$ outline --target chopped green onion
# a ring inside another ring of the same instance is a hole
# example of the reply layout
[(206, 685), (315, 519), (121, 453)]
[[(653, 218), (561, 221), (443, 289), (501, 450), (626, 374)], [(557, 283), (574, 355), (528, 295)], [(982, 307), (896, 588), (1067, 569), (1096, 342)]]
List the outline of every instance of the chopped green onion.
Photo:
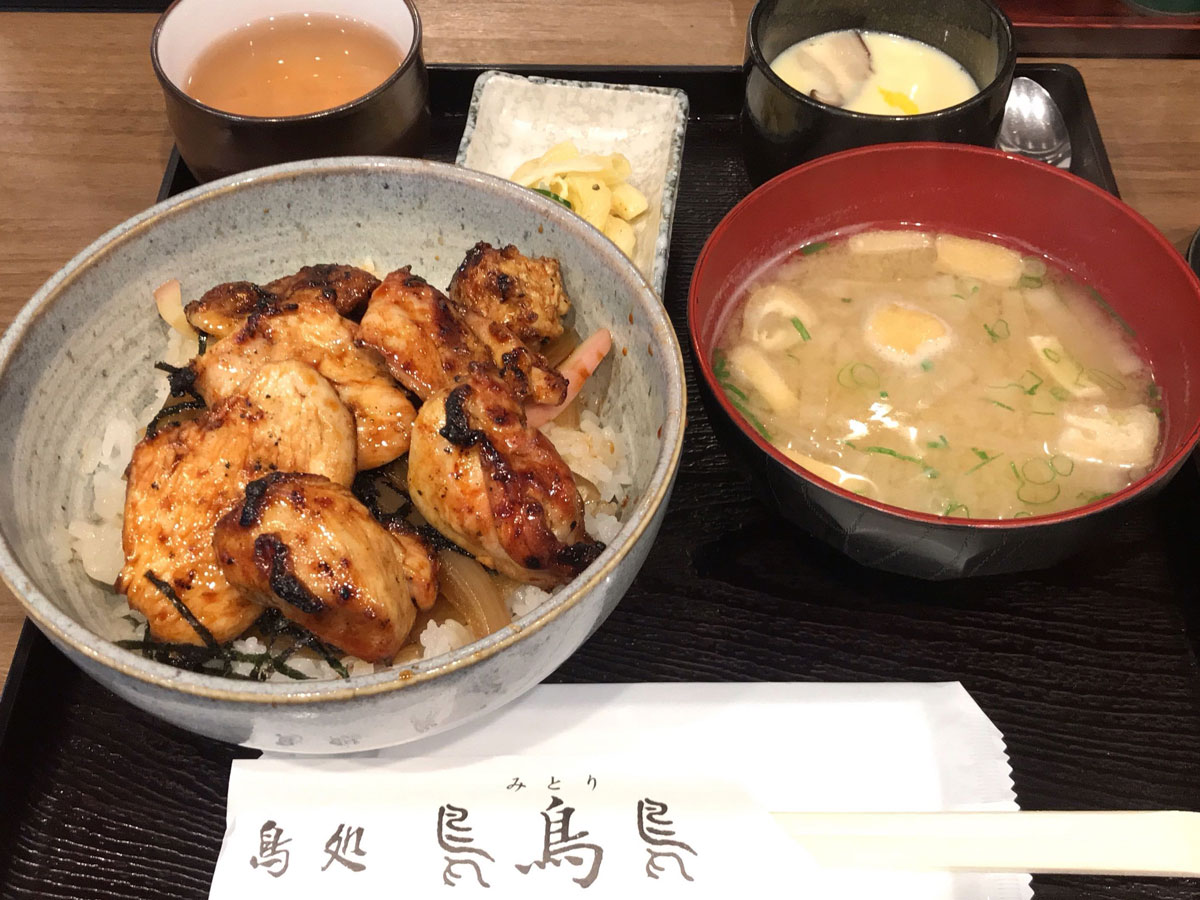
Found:
[(713, 359), (713, 372), (718, 382), (727, 395), (730, 402), (766, 440), (771, 441), (771, 436), (763, 424), (747, 407), (748, 397), (742, 390), (728, 380), (730, 375), (727, 359), (718, 352)]
[[(1011, 387), (1015, 387), (1023, 393), (1030, 396), (1035, 395), (1039, 387), (1044, 383), (1043, 379), (1031, 370), (1026, 370), (1019, 382), (1011, 382), (1004, 385), (989, 385), (994, 389), (1003, 389)], [(1028, 385), (1024, 384), (1031, 378), (1032, 382)]]
[(999, 319), (990, 326), (985, 324), (983, 327), (993, 342), (1009, 338), (1011, 333), (1009, 325), (1005, 319)]
[(1040, 458), (1033, 458), (1025, 462), (1021, 468), (1022, 477), (1027, 482), (1040, 485), (1049, 483), (1055, 479), (1057, 472), (1048, 460)]
[(920, 366), (922, 370), (927, 372), (932, 370), (933, 364), (931, 360), (927, 359), (921, 362)]
[(841, 300), (842, 303), (851, 303), (853, 298), (849, 297), (842, 297)]
[(743, 416), (767, 442), (773, 441), (771, 435), (760, 420), (751, 412), (746, 405), (734, 397), (730, 396), (730, 402)]
[(977, 464), (968, 470), (963, 474), (970, 474), (979, 469), (1003, 455), (1001, 452), (994, 455), (990, 455), (984, 450), (972, 447), (970, 451), (982, 461)]
[(744, 401), (748, 401), (748, 396), (734, 384), (727, 382), (722, 382), (722, 386), (725, 391), (734, 395)]
[(931, 441), (926, 443), (928, 448), (935, 449), (947, 448), (949, 446), (947, 438), (943, 435), (939, 435), (939, 441), (935, 442)]
[(1155, 382), (1151, 382), (1147, 389), (1147, 398), (1150, 400), (1157, 400), (1161, 395), (1161, 391)]
[(1044, 505), (1056, 500), (1061, 493), (1061, 487), (1056, 483), (1036, 483), (1031, 482), (1022, 484), (1018, 489), (1017, 498), (1028, 505)]
[(881, 391), (879, 394), (880, 398), (885, 399), (887, 399), (889, 395), (887, 391)]
[(714, 355), (712, 367), (715, 377), (720, 381), (727, 380), (730, 374), (726, 357), (718, 352)]
[(837, 376), (837, 382), (844, 387), (865, 387), (874, 388), (879, 386), (879, 377), (874, 368), (869, 365), (861, 363), (852, 363), (845, 366), (840, 370)]
[(1010, 517), (1014, 519), (1017, 518), (1031, 517), (1032, 515), (1030, 512), (1022, 510), (1015, 513)]
[(1023, 288), (1040, 288), (1043, 284), (1043, 280), (1041, 277), (1030, 275), (1022, 275), (1019, 282), (1019, 286)]
[(862, 449), (862, 452), (879, 454), (918, 464), (924, 466), (925, 464), (923, 460), (917, 457), (903, 454), (890, 448), (879, 446), (871, 446)]
[(999, 401), (992, 399), (988, 399), (988, 403), (989, 402), (994, 405), (1005, 409), (1011, 411), (1015, 411), (1013, 407)]
[(963, 516), (970, 517), (970, 513), (969, 509), (965, 504), (957, 503), (951, 501), (947, 505), (946, 509), (943, 511), (942, 515), (947, 517), (959, 510), (962, 510)]
[(1106, 498), (1112, 496), (1112, 492), (1093, 493), (1089, 494), (1088, 492), (1081, 492), (1077, 495), (1077, 499), (1081, 499), (1085, 503), (1092, 503)]
[(805, 245), (799, 248), (801, 253), (805, 255), (810, 255), (818, 252), (828, 247), (828, 242), (822, 241)]
[(1063, 388), (1057, 385), (1051, 387), (1050, 390), (1051, 395), (1056, 399), (1064, 402), (1069, 399), (1069, 393)]
[(1056, 351), (1050, 348), (1044, 348), (1042, 352), (1045, 358), (1052, 363), (1058, 363), (1061, 359), (1061, 355)]
[(903, 461), (913, 463), (920, 466), (927, 477), (932, 478), (939, 477), (936, 469), (928, 464), (921, 458), (901, 453), (888, 447), (878, 446), (872, 446), (861, 448), (849, 441), (843, 441), (844, 445), (861, 452), (888, 456)]
[(568, 209), (573, 210), (573, 204), (567, 199), (547, 189), (541, 188), (533, 188), (534, 191), (555, 201), (564, 206)]
[(806, 342), (812, 339), (810, 334), (799, 317), (794, 316), (790, 318), (793, 326), (801, 336), (802, 340)]
[(1074, 462), (1071, 458), (1061, 455), (1055, 455), (1050, 460), (1050, 465), (1056, 474), (1064, 477), (1068, 476), (1073, 472)]

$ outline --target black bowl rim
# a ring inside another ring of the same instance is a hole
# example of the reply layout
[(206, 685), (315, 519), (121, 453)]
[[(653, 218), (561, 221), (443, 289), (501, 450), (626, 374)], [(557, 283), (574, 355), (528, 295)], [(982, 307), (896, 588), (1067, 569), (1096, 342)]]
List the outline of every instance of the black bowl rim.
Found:
[(1000, 150), (950, 142), (928, 141), (873, 144), (822, 156), (780, 174), (747, 194), (714, 227), (696, 259), (689, 285), (687, 305), (687, 329), (696, 367), (721, 410), (769, 459), (817, 489), (824, 490), (878, 512), (908, 521), (933, 526), (997, 530), (1038, 527), (1074, 521), (1133, 501), (1161, 486), (1177, 473), (1200, 440), (1200, 415), (1194, 420), (1176, 452), (1161, 457), (1143, 477), (1107, 497), (1059, 512), (1005, 519), (942, 516), (888, 504), (853, 493), (818, 476), (786, 457), (764, 438), (732, 406), (717, 381), (709, 359), (700, 348), (696, 310), (697, 286), (713, 246), (758, 195), (775, 190), (788, 180), (805, 175), (811, 169), (852, 157), (917, 152), (959, 153), (1010, 161), (1005, 165), (1021, 165), (1040, 174), (1065, 179), (1112, 206), (1154, 240), (1192, 284), (1194, 294), (1200, 299), (1200, 279), (1172, 244), (1152, 223), (1122, 200), (1088, 180), (1055, 167)]
[(188, 0), (174, 0), (157, 20), (151, 36), (151, 60), (155, 74), (161, 85), (173, 98), (198, 111), (212, 115), (232, 125), (283, 125), (340, 118), (372, 100), (387, 90), (409, 70), (421, 56), (423, 35), (420, 15), (412, 0), (400, 0), (407, 9), (413, 20), (414, 29), (412, 42), (404, 58), (392, 73), (373, 89), (338, 106), (303, 114), (284, 116), (253, 116), (234, 113), (203, 103), (190, 96), (163, 72), (158, 48), (161, 32), (168, 18), (177, 7)]
[(1014, 74), (1017, 56), (1015, 36), (1011, 20), (992, 0), (972, 0), (988, 8), (1000, 25), (1009, 47), (1003, 63), (993, 80), (963, 101), (953, 106), (914, 115), (886, 115), (854, 111), (822, 102), (808, 96), (791, 86), (776, 73), (763, 54), (756, 35), (756, 26), (764, 13), (766, 0), (757, 0), (747, 23), (747, 47), (754, 66), (777, 88), (790, 98), (820, 111), (852, 121), (883, 123), (899, 123), (903, 122), (926, 123), (953, 116), (967, 108), (978, 105), (1011, 79)]

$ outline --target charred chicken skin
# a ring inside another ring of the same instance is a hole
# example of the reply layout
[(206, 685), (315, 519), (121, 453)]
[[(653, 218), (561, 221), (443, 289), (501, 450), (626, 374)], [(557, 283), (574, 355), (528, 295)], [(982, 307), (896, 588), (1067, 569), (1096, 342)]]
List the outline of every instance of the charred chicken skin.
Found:
[(409, 637), (418, 609), (430, 609), (436, 598), (436, 556), (432, 548), (410, 531), (402, 541), (381, 525), (347, 488), (315, 474), (273, 473), (246, 486), (244, 499), (217, 523), (212, 543), (224, 574), (231, 584), (256, 603), (276, 608), (326, 642), (369, 662), (389, 663)]
[(284, 300), (294, 302), (316, 299), (328, 300), (334, 304), (339, 314), (356, 321), (361, 318), (370, 296), (380, 283), (379, 279), (362, 269), (352, 266), (333, 264), (320, 264), (301, 268), (296, 274), (277, 279), (264, 286), (266, 290)]
[(355, 435), (353, 418), (328, 382), (312, 367), (294, 361), (263, 366), (240, 392), (217, 402), (198, 419), (163, 429), (136, 445), (128, 471), (122, 542), (126, 561), (114, 587), (127, 595), (130, 605), (148, 618), (152, 636), (161, 641), (194, 644), (228, 641), (240, 635), (262, 613), (262, 608), (230, 584), (222, 572), (213, 549), (213, 530), (218, 520), (241, 499), (247, 483), (274, 470), (315, 472), (339, 484), (350, 484), (355, 472)]
[(481, 364), (495, 366), (522, 402), (552, 405), (561, 402), (567, 393), (567, 380), (545, 362), (542, 357), (522, 344), (508, 328), (476, 311), (463, 309), (406, 267), (389, 274), (372, 295), (359, 330), (359, 341), (381, 353), (393, 377), (424, 400), (452, 385), (455, 380)]
[(339, 314), (331, 301), (317, 296), (300, 302), (271, 300), (259, 305), (238, 329), (217, 342), (190, 363), (194, 389), (210, 404), (237, 391), (240, 385), (266, 362), (296, 360), (310, 364), (331, 382), (344, 403), (354, 415), (357, 438), (357, 459), (360, 470), (382, 466), (407, 452), (411, 427), (416, 412), (404, 391), (393, 381), (375, 352), (356, 344), (357, 326)]
[(569, 468), (546, 437), (526, 423), (522, 405), (496, 372), (480, 367), (453, 386), (426, 400), (415, 421), (409, 461), (409, 488), (412, 501), (429, 523), (456, 543), (472, 552), (482, 564), (521, 581), (548, 588), (567, 582), (590, 564), (605, 547), (585, 533), (583, 504)]
[(223, 337), (236, 331), (251, 313), (276, 301), (301, 302), (318, 298), (333, 303), (339, 314), (355, 319), (360, 318), (371, 292), (378, 286), (379, 280), (362, 269), (343, 265), (323, 264), (304, 267), (294, 274), (272, 281), (264, 287), (244, 281), (219, 284), (185, 306), (185, 316), (194, 328), (217, 337)]
[(484, 242), (479, 242), (468, 254), (455, 273), (449, 287), (450, 299), (464, 308), (476, 311), (491, 321), (504, 325), (522, 342), (534, 347), (563, 334), (562, 318), (569, 310), (571, 304), (563, 286), (558, 260), (550, 258), (531, 258), (523, 255), (511, 244), (499, 250)]

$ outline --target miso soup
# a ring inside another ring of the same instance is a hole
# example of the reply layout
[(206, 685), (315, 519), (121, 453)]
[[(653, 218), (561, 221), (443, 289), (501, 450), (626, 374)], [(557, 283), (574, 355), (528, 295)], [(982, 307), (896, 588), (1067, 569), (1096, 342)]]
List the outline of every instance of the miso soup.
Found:
[(1080, 506), (1124, 488), (1152, 468), (1160, 439), (1160, 405), (1150, 368), (1100, 296), (1051, 263), (991, 241), (915, 230), (872, 230), (806, 246), (756, 279), (725, 328), (712, 364), (727, 398), (762, 436), (811, 473), (870, 498), (925, 513), (971, 518), (1008, 518), (1048, 513)]

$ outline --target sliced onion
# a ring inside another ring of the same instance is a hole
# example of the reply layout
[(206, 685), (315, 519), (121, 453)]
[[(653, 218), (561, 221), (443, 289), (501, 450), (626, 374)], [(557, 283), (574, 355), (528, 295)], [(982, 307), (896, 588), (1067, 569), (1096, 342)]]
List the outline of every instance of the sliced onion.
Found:
[(478, 640), (510, 624), (511, 616), (493, 580), (479, 563), (453, 551), (441, 550), (439, 556), (441, 593), (457, 612), (459, 617)]
[(579, 335), (574, 328), (566, 328), (560, 336), (550, 341), (543, 349), (542, 355), (548, 364), (555, 369), (559, 368), (579, 344), (581, 340)]
[(178, 279), (170, 279), (154, 290), (153, 294), (159, 314), (169, 326), (186, 337), (197, 338), (197, 333), (186, 319), (182, 303), (181, 286)]

